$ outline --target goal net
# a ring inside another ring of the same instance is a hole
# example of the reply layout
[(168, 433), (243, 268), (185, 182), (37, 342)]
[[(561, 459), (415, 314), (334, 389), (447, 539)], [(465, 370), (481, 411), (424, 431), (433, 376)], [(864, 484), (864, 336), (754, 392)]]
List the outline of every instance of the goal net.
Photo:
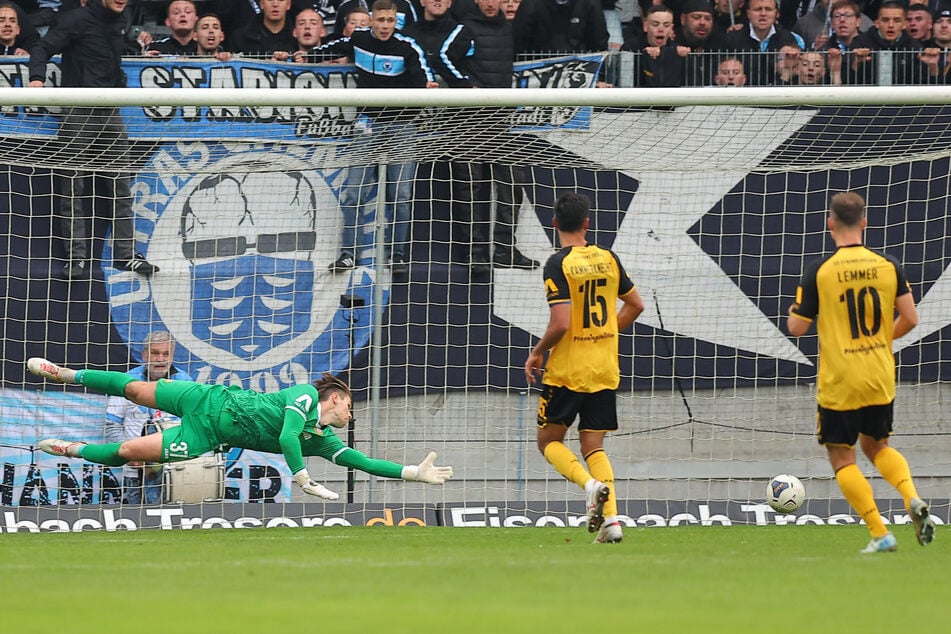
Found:
[[(4, 530), (357, 524), (578, 525), (584, 516), (583, 493), (556, 473), (534, 446), (538, 390), (527, 387), (522, 364), (549, 321), (540, 264), (553, 253), (552, 203), (562, 193), (577, 190), (593, 202), (590, 240), (618, 253), (647, 307), (620, 345), (619, 431), (607, 439), (623, 521), (640, 526), (698, 523), (857, 522), (838, 493), (822, 448), (814, 440), (817, 342), (813, 334), (795, 340), (785, 332), (785, 316), (805, 264), (831, 251), (824, 223), (832, 193), (855, 189), (868, 200), (867, 244), (902, 260), (920, 310), (921, 325), (895, 344), (899, 383), (894, 442), (910, 461), (919, 490), (939, 520), (947, 520), (946, 484), (951, 464), (945, 409), (951, 291), (947, 277), (951, 111), (944, 88), (861, 89), (363, 91), (323, 90), (2, 90), (4, 313), (0, 504)], [(234, 449), (166, 476), (164, 506), (121, 505), (123, 470), (41, 454), (36, 445), (46, 436), (103, 443), (109, 437), (106, 398), (80, 388), (43, 383), (25, 372), (24, 359), (37, 355), (65, 365), (125, 371), (140, 364), (147, 334), (162, 330), (175, 337), (174, 366), (199, 381), (266, 392), (317, 379), (325, 370), (344, 377), (354, 389), (356, 425), (340, 439), (374, 457), (415, 465), (431, 450), (456, 473), (443, 487), (375, 478), (309, 457), (308, 471), (342, 498), (325, 506), (299, 492), (279, 455)], [(86, 277), (63, 281), (63, 182), (83, 179), (81, 206), (93, 217)], [(115, 267), (116, 182), (130, 178), (135, 250), (161, 270), (150, 278)], [(803, 478), (810, 501), (794, 518), (779, 517), (764, 505), (765, 482), (779, 472)], [(907, 522), (900, 498), (864, 463), (888, 521)], [(118, 107), (129, 139), (102, 125)], [(61, 124), (71, 112), (77, 129), (66, 139)], [(350, 240), (354, 266), (337, 263)], [(361, 112), (386, 106), (382, 116), (366, 121)], [(358, 210), (346, 227), (344, 204)], [(513, 246), (525, 259), (512, 268)], [(574, 427), (567, 442), (578, 451)]]

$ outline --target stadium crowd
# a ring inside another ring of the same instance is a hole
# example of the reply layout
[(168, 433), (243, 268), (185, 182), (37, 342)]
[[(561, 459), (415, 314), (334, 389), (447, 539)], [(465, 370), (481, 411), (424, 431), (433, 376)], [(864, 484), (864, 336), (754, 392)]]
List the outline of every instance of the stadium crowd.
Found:
[[(758, 85), (945, 84), (951, 69), (951, 5), (938, 0), (815, 0), (529, 0), (492, 0), (512, 27), (506, 31), (516, 58), (536, 58), (558, 53), (631, 51), (635, 55), (634, 76), (620, 80), (625, 85), (651, 86)], [(123, 5), (131, 22), (125, 54), (129, 56), (213, 56), (224, 61), (234, 56), (300, 63), (348, 60), (308, 55), (313, 49), (350, 36), (354, 28), (369, 28), (370, 1), (353, 0), (105, 0)], [(13, 0), (0, 2), (0, 42), (6, 55), (25, 55), (62, 14), (94, 0)], [(447, 25), (481, 20), (475, 0), (443, 1), (449, 10), (439, 13), (440, 33), (450, 35)], [(415, 33), (411, 25), (424, 22), (425, 7), (435, 0), (397, 0), (397, 30)], [(616, 72), (603, 78), (609, 82), (621, 79)], [(455, 78), (441, 80), (454, 86)]]

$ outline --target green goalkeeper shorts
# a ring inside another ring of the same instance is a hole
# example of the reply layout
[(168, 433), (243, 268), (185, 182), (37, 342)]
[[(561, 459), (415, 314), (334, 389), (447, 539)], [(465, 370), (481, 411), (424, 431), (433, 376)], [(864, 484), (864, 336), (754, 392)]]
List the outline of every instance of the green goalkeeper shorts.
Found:
[(191, 382), (160, 379), (156, 387), (156, 403), (159, 410), (178, 416), (182, 424), (163, 430), (162, 462), (173, 462), (190, 459), (217, 450), (221, 445), (218, 433), (218, 420), (225, 389), (222, 385), (208, 385)]

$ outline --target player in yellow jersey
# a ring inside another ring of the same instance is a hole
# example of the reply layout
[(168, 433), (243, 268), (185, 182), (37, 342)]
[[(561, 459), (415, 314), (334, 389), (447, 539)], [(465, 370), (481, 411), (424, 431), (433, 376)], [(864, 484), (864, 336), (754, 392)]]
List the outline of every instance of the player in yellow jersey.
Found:
[(871, 486), (856, 464), (855, 442), (887, 481), (898, 490), (913, 521), (918, 542), (924, 546), (934, 539), (934, 523), (927, 504), (918, 497), (907, 460), (888, 443), (892, 431), (895, 390), (895, 362), (892, 350), (893, 339), (905, 335), (917, 325), (918, 317), (913, 296), (900, 264), (891, 257), (874, 252), (863, 245), (863, 232), (867, 224), (864, 199), (856, 193), (846, 192), (833, 195), (827, 225), (836, 247), (835, 252), (806, 268), (797, 291), (795, 303), (789, 307), (787, 325), (792, 336), (803, 336), (816, 318), (819, 347), (817, 438), (826, 449), (838, 484), (848, 502), (865, 521), (872, 538), (863, 553), (894, 551), (897, 547), (896, 538), (886, 529), (874, 499)]
[[(617, 504), (612, 467), (603, 446), (605, 433), (617, 430), (616, 390), (620, 381), (618, 354), (619, 333), (630, 326), (643, 310), (643, 302), (617, 256), (610, 250), (585, 242), (589, 223), (589, 201), (579, 194), (569, 193), (560, 197), (554, 205), (554, 223), (562, 248), (548, 259), (544, 269), (544, 279), (550, 311), (550, 320), (545, 333), (529, 355), (524, 367), (528, 384), (533, 384), (545, 365), (545, 354), (550, 352), (542, 380), (544, 387), (539, 402), (537, 421), (537, 442), (540, 451), (559, 473), (585, 490), (587, 499), (587, 527), (590, 532), (598, 531), (597, 543), (620, 543), (623, 533), (617, 517)], [(579, 416), (580, 445), (587, 469), (564, 443), (567, 430)], [(616, 307), (619, 299), (623, 302), (619, 312)]]

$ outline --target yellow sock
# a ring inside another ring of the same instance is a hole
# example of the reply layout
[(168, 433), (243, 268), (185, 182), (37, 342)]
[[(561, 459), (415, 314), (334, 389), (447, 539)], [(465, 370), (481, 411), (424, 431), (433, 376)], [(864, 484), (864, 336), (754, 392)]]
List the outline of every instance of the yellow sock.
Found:
[(838, 484), (844, 496), (851, 506), (864, 520), (873, 538), (879, 538), (888, 533), (875, 502), (872, 487), (855, 463), (851, 464), (838, 470), (835, 475)]
[(555, 441), (548, 443), (544, 450), (544, 455), (547, 461), (562, 475), (567, 479), (577, 484), (580, 488), (584, 489), (585, 485), (592, 477), (582, 465), (577, 457), (567, 446), (560, 442)]
[(612, 466), (606, 453), (603, 448), (596, 450), (584, 457), (592, 477), (598, 480), (609, 487), (610, 493), (608, 500), (603, 507), (603, 513), (605, 517), (617, 515), (617, 500), (615, 492), (614, 477)]
[(910, 509), (910, 499), (919, 497), (914, 484), (908, 463), (902, 454), (891, 446), (886, 446), (877, 453), (874, 463), (881, 475), (902, 495), (906, 509)]

